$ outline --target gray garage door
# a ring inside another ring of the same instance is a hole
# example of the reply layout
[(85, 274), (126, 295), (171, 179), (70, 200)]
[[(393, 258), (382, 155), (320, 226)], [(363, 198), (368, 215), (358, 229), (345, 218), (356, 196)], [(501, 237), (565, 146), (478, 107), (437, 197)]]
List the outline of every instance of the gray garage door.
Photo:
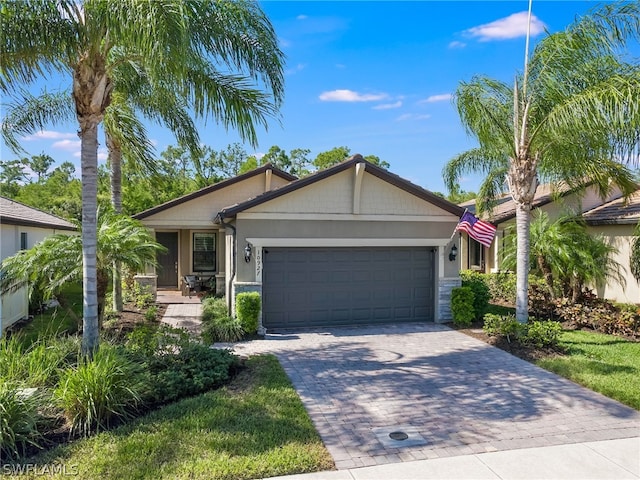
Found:
[(391, 248), (264, 248), (263, 294), (263, 324), (268, 329), (340, 325), (374, 324), (417, 321), (433, 321), (435, 284), (434, 265), (434, 249), (423, 247)]

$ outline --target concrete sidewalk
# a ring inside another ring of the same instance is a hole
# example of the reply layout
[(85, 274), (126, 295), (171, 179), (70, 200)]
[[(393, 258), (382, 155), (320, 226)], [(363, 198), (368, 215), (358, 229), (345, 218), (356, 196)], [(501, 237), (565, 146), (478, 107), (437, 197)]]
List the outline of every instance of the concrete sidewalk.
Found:
[(521, 479), (549, 480), (554, 479), (570, 480), (605, 479), (640, 479), (640, 437), (632, 438), (503, 451), (374, 466), (334, 471), (329, 471), (270, 478), (292, 480), (380, 480), (463, 479), (467, 480), (504, 479), (512, 480)]

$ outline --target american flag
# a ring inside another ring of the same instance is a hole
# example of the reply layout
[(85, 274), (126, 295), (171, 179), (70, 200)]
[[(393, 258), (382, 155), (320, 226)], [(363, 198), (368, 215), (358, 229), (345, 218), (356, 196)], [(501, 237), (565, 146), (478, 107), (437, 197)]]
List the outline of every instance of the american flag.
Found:
[(486, 247), (490, 247), (495, 235), (497, 228), (492, 224), (479, 219), (469, 211), (465, 211), (460, 219), (455, 231), (464, 231), (471, 237)]

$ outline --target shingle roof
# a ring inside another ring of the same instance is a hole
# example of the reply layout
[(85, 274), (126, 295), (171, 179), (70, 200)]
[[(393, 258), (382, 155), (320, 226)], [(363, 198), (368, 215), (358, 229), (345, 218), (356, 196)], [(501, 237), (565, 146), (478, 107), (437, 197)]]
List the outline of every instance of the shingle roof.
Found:
[(42, 211), (5, 197), (0, 196), (0, 223), (5, 224), (57, 229), (62, 230), (77, 230), (76, 226), (70, 222), (57, 216)]
[(139, 220), (150, 216), (178, 205), (232, 185), (246, 179), (265, 172), (267, 170), (271, 170), (276, 175), (288, 181), (292, 181), (298, 178), (275, 167), (269, 163), (238, 176), (219, 182), (178, 198), (164, 203), (146, 210), (134, 215), (133, 218)]
[[(506, 194), (497, 200), (497, 204), (489, 215), (482, 215), (483, 219), (488, 220), (495, 224), (501, 223), (516, 217), (516, 205), (511, 196)], [(538, 185), (533, 203), (534, 208), (540, 207), (552, 202), (559, 196), (563, 196), (568, 194), (573, 190), (567, 185), (555, 186), (550, 184)], [(466, 208), (473, 213), (475, 213), (475, 198), (460, 204), (461, 207)]]
[(458, 206), (416, 185), (403, 178), (365, 160), (359, 153), (348, 159), (329, 168), (320, 171), (270, 191), (264, 193), (246, 201), (226, 208), (219, 212), (216, 221), (226, 218), (230, 218), (245, 210), (304, 187), (343, 171), (351, 168), (358, 163), (365, 163), (367, 172), (401, 189), (433, 204), (457, 216), (461, 216), (464, 210)]
[(583, 217), (589, 225), (626, 224), (636, 224), (640, 219), (640, 190), (636, 190), (627, 200), (620, 198), (610, 201), (583, 213)]

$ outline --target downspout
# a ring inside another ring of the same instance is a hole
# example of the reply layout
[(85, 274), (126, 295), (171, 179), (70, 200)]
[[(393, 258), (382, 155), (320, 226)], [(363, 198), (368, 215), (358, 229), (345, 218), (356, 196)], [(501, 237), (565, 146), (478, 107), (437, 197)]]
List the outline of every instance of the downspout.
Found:
[[(237, 255), (236, 240), (236, 235), (237, 231), (235, 226), (229, 223), (224, 223), (224, 216), (222, 212), (219, 212), (214, 219), (214, 223), (219, 224), (226, 228), (231, 228), (232, 232), (232, 257), (231, 274), (229, 280), (231, 287), (235, 278), (236, 272), (236, 259)], [(232, 295), (230, 294), (227, 299), (227, 306), (230, 314), (232, 310)]]

